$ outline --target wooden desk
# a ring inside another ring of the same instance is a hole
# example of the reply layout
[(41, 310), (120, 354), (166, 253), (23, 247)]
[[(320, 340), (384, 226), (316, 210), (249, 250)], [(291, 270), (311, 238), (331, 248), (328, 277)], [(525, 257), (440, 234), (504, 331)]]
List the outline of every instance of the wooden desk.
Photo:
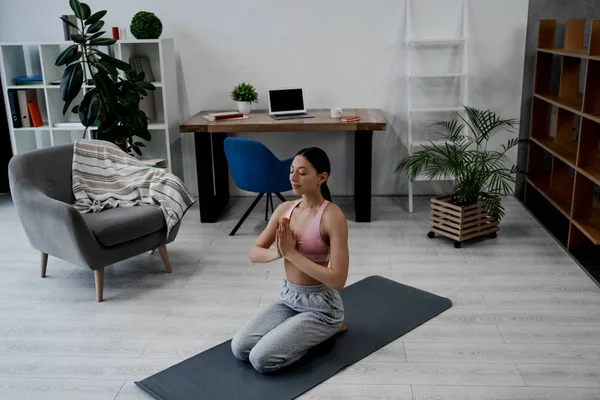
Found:
[[(201, 222), (216, 222), (229, 200), (229, 173), (223, 145), (227, 133), (246, 132), (276, 132), (339, 131), (354, 132), (355, 142), (354, 177), (354, 196), (355, 216), (357, 222), (369, 222), (371, 218), (372, 135), (374, 130), (386, 130), (386, 121), (380, 109), (344, 109), (344, 115), (357, 115), (362, 118), (359, 122), (347, 123), (331, 118), (329, 110), (307, 110), (316, 117), (307, 119), (277, 120), (270, 117), (267, 111), (252, 111), (247, 119), (218, 121), (210, 122), (201, 116), (217, 111), (202, 111), (179, 126), (182, 133), (194, 133), (196, 154), (197, 174)], [(314, 143), (306, 143), (306, 147), (314, 146)], [(335, 170), (336, 176), (342, 174)]]

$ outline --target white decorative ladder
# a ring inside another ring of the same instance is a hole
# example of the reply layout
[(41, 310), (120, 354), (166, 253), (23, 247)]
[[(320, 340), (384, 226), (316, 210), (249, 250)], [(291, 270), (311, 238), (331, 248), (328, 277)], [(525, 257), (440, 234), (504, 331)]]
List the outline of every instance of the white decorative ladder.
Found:
[[(406, 85), (407, 89), (407, 117), (408, 139), (408, 154), (410, 155), (419, 150), (425, 145), (430, 144), (430, 140), (420, 141), (413, 140), (413, 114), (420, 113), (461, 112), (464, 107), (455, 105), (443, 107), (413, 107), (412, 84), (415, 80), (434, 79), (460, 79), (460, 102), (468, 106), (468, 94), (467, 43), (466, 37), (467, 31), (466, 23), (467, 19), (467, 0), (461, 0), (460, 37), (447, 37), (435, 38), (413, 37), (411, 27), (411, 15), (412, 3), (420, 0), (406, 0), (406, 13), (407, 63)], [(461, 51), (461, 71), (440, 73), (420, 73), (412, 70), (412, 53), (426, 46), (446, 48), (450, 46), (458, 46)], [(413, 213), (413, 183), (417, 181), (429, 181), (422, 173), (413, 180), (408, 178), (409, 213)], [(433, 143), (443, 143), (442, 139)]]

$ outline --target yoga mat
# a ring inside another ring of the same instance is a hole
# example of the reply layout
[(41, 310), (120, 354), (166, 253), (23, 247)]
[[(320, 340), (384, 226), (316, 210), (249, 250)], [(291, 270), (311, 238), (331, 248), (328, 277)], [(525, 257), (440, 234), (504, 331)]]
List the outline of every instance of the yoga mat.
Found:
[(343, 299), (345, 310), (345, 323), (350, 330), (335, 336), (312, 349), (295, 364), (271, 374), (259, 374), (250, 363), (239, 361), (232, 354), (229, 340), (136, 383), (140, 387), (157, 400), (211, 400), (215, 399), (276, 400), (293, 399), (336, 374), (340, 370), (357, 362), (453, 306), (450, 300), (379, 276), (371, 276), (344, 288), (340, 293)]

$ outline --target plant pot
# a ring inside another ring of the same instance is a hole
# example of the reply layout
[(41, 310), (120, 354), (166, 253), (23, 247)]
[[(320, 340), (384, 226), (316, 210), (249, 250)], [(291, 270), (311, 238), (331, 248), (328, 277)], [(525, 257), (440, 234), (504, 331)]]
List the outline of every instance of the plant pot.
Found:
[(430, 206), (430, 231), (428, 236), (431, 238), (437, 234), (454, 240), (455, 247), (460, 247), (462, 242), (468, 240), (485, 235), (496, 237), (496, 233), (499, 229), (499, 221), (490, 217), (484, 210), (482, 201), (475, 204), (463, 206), (452, 205), (450, 196), (440, 196), (431, 199)]
[(245, 115), (249, 114), (251, 110), (251, 103), (249, 102), (242, 102), (238, 101), (237, 103), (238, 109), (239, 112)]

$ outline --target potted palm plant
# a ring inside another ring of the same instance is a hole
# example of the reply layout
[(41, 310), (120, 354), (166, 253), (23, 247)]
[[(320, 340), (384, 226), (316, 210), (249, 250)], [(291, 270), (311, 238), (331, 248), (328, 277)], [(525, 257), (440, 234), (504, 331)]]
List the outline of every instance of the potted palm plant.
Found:
[[(412, 180), (422, 173), (427, 179), (449, 179), (453, 185), (451, 193), (431, 199), (430, 208), (431, 223), (428, 237), (433, 238), (436, 233), (454, 240), (455, 247), (459, 248), (463, 241), (486, 235), (496, 237), (500, 221), (505, 214), (500, 198), (514, 191), (515, 174), (522, 172), (515, 166), (509, 168), (505, 164), (505, 155), (513, 147), (529, 141), (511, 138), (498, 150), (488, 148), (488, 142), (494, 136), (500, 133), (514, 134), (519, 122), (515, 119), (503, 119), (490, 110), (481, 110), (464, 105), (465, 117), (461, 115), (449, 121), (437, 121), (430, 124), (442, 137), (441, 143), (431, 141), (421, 149), (405, 158), (396, 166), (395, 173), (404, 170)], [(464, 133), (465, 125), (471, 133)]]

